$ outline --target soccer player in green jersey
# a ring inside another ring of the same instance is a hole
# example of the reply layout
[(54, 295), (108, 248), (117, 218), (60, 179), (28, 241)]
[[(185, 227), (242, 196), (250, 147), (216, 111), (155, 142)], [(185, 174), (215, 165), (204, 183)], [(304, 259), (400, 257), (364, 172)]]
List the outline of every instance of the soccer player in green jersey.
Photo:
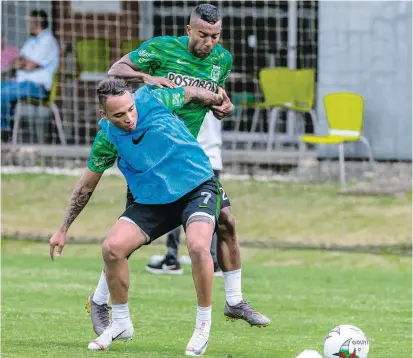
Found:
[[(222, 21), (216, 7), (208, 4), (198, 6), (192, 13), (190, 23), (187, 27), (188, 36), (177, 37), (173, 36), (167, 36), (157, 37), (145, 42), (136, 50), (126, 55), (113, 65), (107, 74), (161, 87), (165, 86), (170, 88), (184, 86), (202, 87), (215, 92), (225, 92), (223, 87), (232, 67), (232, 55), (218, 43), (220, 37)], [(177, 114), (183, 120), (192, 134), (197, 137), (205, 116), (210, 109), (201, 104), (195, 104), (191, 103), (184, 106)], [(225, 93), (222, 106), (212, 106), (213, 113), (220, 119), (232, 113), (234, 107)]]
[[(188, 104), (175, 112), (184, 122), (192, 134), (196, 137), (200, 129), (206, 113), (211, 109), (219, 119), (232, 113), (233, 106), (222, 87), (231, 70), (232, 64), (232, 55), (218, 43), (221, 31), (222, 22), (217, 8), (209, 4), (203, 4), (196, 7), (191, 16), (187, 31), (188, 36), (177, 37), (165, 36), (155, 38), (144, 43), (136, 50), (125, 56), (113, 65), (107, 74), (156, 86), (173, 88), (181, 86), (193, 86), (209, 89), (222, 95), (224, 99), (222, 105), (209, 107), (199, 104)], [(230, 210), (228, 199), (227, 206), (221, 208), (217, 229), (218, 242), (217, 247), (218, 260), (223, 273), (226, 295), (224, 314), (228, 319), (244, 319), (253, 326), (265, 326), (270, 323), (269, 319), (255, 310), (243, 299), (241, 287), (241, 266), (240, 253), (235, 228), (235, 220)], [(91, 318), (96, 334), (105, 328), (109, 318), (107, 286), (103, 271), (100, 280), (95, 292), (90, 296), (87, 304), (91, 312)], [(116, 159), (116, 154), (107, 154), (104, 149), (101, 155), (97, 150), (89, 163), (89, 169), (94, 171), (92, 164), (96, 167), (101, 164), (96, 170), (104, 170), (106, 165), (111, 166), (110, 162)]]
[[(168, 36), (157, 37), (144, 43), (136, 50), (125, 56), (113, 66), (109, 73), (120, 77), (137, 76), (134, 80), (162, 86), (196, 86), (216, 92), (221, 92), (226, 98), (226, 105), (212, 108), (216, 117), (220, 118), (231, 113), (232, 105), (223, 89), (224, 83), (232, 68), (232, 55), (218, 43), (221, 29), (221, 22), (217, 8), (211, 5), (205, 4), (197, 7), (191, 17), (191, 23), (187, 28), (189, 36), (176, 37)], [(183, 273), (177, 255), (177, 250), (179, 243), (180, 227), (168, 234), (167, 239), (168, 253), (162, 261), (153, 264), (149, 263), (145, 268), (151, 272), (177, 274)], [(190, 132), (197, 137), (206, 114), (211, 110), (204, 105), (191, 103), (185, 106), (176, 113), (183, 119)], [(214, 263), (214, 271), (222, 274), (218, 261), (217, 255), (213, 255)], [(216, 247), (216, 237), (214, 237), (212, 246)], [(224, 205), (229, 206), (229, 200)], [(136, 69), (143, 72), (136, 73)], [(202, 19), (202, 15), (206, 20)]]

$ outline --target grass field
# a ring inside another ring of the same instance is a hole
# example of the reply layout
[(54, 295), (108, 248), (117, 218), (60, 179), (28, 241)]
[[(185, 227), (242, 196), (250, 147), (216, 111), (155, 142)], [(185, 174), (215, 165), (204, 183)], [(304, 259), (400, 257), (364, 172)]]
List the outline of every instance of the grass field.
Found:
[[(355, 197), (338, 195), (336, 185), (311, 185), (232, 180), (222, 182), (232, 202), (232, 207), (237, 219), (237, 230), (241, 241), (272, 241), (292, 243), (358, 245), (367, 244), (386, 245), (411, 243), (412, 223), (412, 193), (400, 198), (382, 197)], [(8, 231), (19, 231), (25, 233), (53, 233), (62, 220), (68, 200), (78, 178), (71, 176), (63, 176), (18, 174), (20, 175), (2, 175), (2, 229)], [(101, 181), (89, 204), (70, 230), (70, 235), (103, 238), (116, 219), (124, 211), (125, 184), (124, 179), (116, 176), (106, 176)]]
[[(412, 357), (411, 294), (411, 258), (386, 255), (355, 254), (332, 252), (243, 249), (243, 296), (273, 320), (273, 324), (264, 329), (251, 328), (244, 322), (227, 323), (223, 317), (224, 291), (222, 278), (216, 278), (214, 283), (213, 326), (207, 357), (265, 357), (292, 358), (305, 349), (315, 349), (321, 352), (323, 337), (334, 325), (348, 323), (357, 325), (369, 335), (371, 346), (370, 358), (408, 358)], [(54, 264), (48, 258), (48, 244), (2, 240), (2, 357), (83, 357), (112, 356), (153, 358), (182, 356), (194, 326), (195, 295), (188, 265), (184, 275), (175, 277), (153, 276), (143, 269), (150, 254), (159, 253), (159, 246), (146, 247), (135, 254), (131, 260), (131, 280), (130, 305), (132, 318), (135, 326), (135, 340), (127, 343), (114, 342), (109, 352), (88, 352), (87, 344), (95, 337), (83, 308), (85, 298), (95, 287), (101, 267), (100, 249), (97, 245), (67, 245), (62, 256)]]

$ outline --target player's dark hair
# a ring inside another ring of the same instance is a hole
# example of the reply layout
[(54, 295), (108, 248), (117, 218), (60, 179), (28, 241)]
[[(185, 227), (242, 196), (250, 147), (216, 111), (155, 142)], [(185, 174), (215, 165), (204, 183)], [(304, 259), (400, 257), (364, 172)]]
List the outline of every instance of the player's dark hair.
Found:
[(47, 13), (43, 10), (33, 10), (30, 16), (32, 17), (39, 18), (40, 20), (40, 25), (42, 29), (46, 29), (48, 26), (48, 17)]
[(211, 24), (215, 24), (217, 22), (221, 20), (221, 16), (216, 6), (209, 4), (199, 4), (193, 11), (191, 15), (191, 20), (193, 16), (194, 16), (198, 17), (204, 21), (205, 21)]
[(125, 80), (118, 78), (107, 78), (109, 79), (102, 80), (97, 87), (97, 94), (101, 108), (104, 109), (108, 97), (115, 96), (123, 96), (126, 92), (130, 90)]

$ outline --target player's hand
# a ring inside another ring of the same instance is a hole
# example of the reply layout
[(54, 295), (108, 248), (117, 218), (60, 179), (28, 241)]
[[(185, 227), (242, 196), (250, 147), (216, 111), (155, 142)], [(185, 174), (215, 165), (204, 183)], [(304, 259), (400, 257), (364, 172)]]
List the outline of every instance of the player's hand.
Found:
[(57, 248), (56, 256), (61, 256), (63, 248), (64, 248), (66, 241), (66, 233), (59, 230), (52, 237), (49, 241), (50, 247), (50, 257), (53, 262), (54, 260), (54, 253), (56, 246)]
[(215, 94), (215, 98), (213, 103), (215, 103), (214, 107), (215, 106), (221, 106), (223, 103), (224, 99), (222, 95), (223, 94), (217, 93), (219, 94)]
[(176, 88), (178, 87), (175, 83), (168, 79), (163, 77), (154, 76), (146, 75), (144, 78), (144, 83), (146, 84), (153, 85), (160, 88), (165, 88), (163, 87), (172, 88)]
[(218, 94), (221, 94), (223, 97), (223, 101), (221, 105), (217, 106), (211, 106), (211, 110), (213, 111), (214, 116), (220, 120), (229, 115), (233, 113), (234, 107), (226, 93), (224, 89), (220, 87), (218, 89)]
[(24, 62), (21, 57), (19, 57), (15, 59), (12, 64), (12, 68), (16, 70), (21, 69), (23, 66)]

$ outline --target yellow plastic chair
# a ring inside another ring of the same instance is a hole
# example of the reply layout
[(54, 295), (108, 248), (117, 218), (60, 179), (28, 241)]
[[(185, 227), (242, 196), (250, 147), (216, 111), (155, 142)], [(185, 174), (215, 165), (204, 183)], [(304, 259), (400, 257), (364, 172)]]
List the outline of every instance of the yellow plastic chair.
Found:
[(123, 40), (121, 43), (121, 56), (123, 56), (139, 48), (140, 46), (144, 41), (144, 40), (136, 38), (135, 39), (131, 39)]
[(295, 85), (294, 94), (294, 100), (293, 104), (291, 108), (302, 116), (304, 124), (305, 126), (305, 120), (304, 113), (309, 113), (312, 121), (313, 128), (316, 129), (316, 113), (314, 109), (315, 91), (315, 73), (314, 69), (299, 69), (294, 71), (295, 80), (294, 81)]
[[(268, 113), (269, 123), (267, 139), (267, 151), (271, 150), (273, 145), (276, 131), (279, 111), (284, 110), (291, 110), (301, 115), (304, 123), (305, 123), (304, 113), (309, 113), (313, 124), (313, 128), (315, 128), (316, 122), (316, 114), (313, 108), (315, 95), (315, 74), (313, 69), (298, 69), (300, 70), (285, 68), (265, 68), (260, 71), (259, 77), (261, 88), (264, 98), (264, 102), (247, 106), (248, 108), (255, 107), (251, 129), (251, 133), (255, 133), (259, 120), (259, 114), (260, 110), (265, 109)], [(290, 128), (290, 124), (295, 127), (294, 122), (287, 124), (289, 129), (286, 135), (292, 137), (295, 128)], [(248, 149), (252, 149), (253, 135), (251, 140), (248, 145)]]
[(295, 81), (294, 98), (294, 102), (291, 108), (299, 112), (308, 112), (315, 116), (315, 113), (313, 109), (314, 105), (315, 93), (315, 73), (313, 69), (307, 68), (309, 69), (300, 69), (294, 70)]
[(246, 104), (244, 108), (255, 108), (252, 121), (251, 130), (251, 139), (248, 144), (248, 149), (252, 149), (252, 144), (254, 140), (254, 134), (258, 125), (259, 119), (259, 114), (261, 110), (266, 110), (268, 114), (269, 122), (266, 145), (267, 147), (267, 152), (271, 150), (274, 139), (274, 134), (279, 111), (289, 109), (293, 106), (294, 100), (294, 74), (289, 68), (265, 68), (259, 71), (259, 80), (264, 99), (264, 102), (252, 104)]
[(22, 105), (27, 104), (31, 104), (37, 106), (42, 106), (50, 108), (53, 114), (59, 137), (60, 141), (62, 145), (66, 145), (66, 141), (59, 109), (55, 103), (56, 98), (57, 94), (58, 82), (58, 74), (55, 74), (54, 79), (50, 93), (48, 98), (43, 100), (36, 99), (32, 98), (28, 98), (17, 102), (15, 110), (14, 119), (13, 131), (12, 136), (12, 144), (15, 145), (17, 144), (17, 140), (21, 117), (22, 117)]
[[(344, 150), (344, 143), (360, 141), (366, 146), (368, 156), (373, 170), (374, 170), (374, 161), (370, 143), (365, 137), (361, 135), (362, 131), (364, 116), (364, 100), (362, 96), (354, 93), (342, 92), (344, 93), (335, 93), (329, 94), (324, 97), (324, 105), (329, 126), (329, 131), (327, 136), (306, 135), (300, 137), (304, 143), (313, 144), (334, 144), (339, 146), (340, 180), (341, 185), (345, 185)], [(300, 146), (300, 155), (302, 154), (303, 146)]]
[(75, 49), (76, 59), (78, 67), (80, 74), (85, 73), (104, 73), (106, 74), (110, 66), (110, 48), (108, 39), (81, 39), (76, 41), (75, 45)]
[[(313, 108), (315, 95), (315, 73), (313, 69), (284, 69), (286, 73), (284, 82), (288, 82), (288, 86), (286, 83), (282, 83), (282, 88), (277, 90), (288, 89), (287, 95), (293, 99), (290, 101), (285, 101), (283, 108), (289, 110), (293, 111), (300, 115), (303, 123), (303, 127), (305, 128), (305, 113), (309, 113), (312, 121), (313, 128), (316, 129), (316, 113)], [(272, 148), (274, 137), (273, 135), (277, 126), (278, 115), (274, 114), (272, 118), (270, 114), (270, 124), (269, 128), (270, 140), (270, 148)], [(289, 138), (293, 138), (297, 123), (295, 121), (291, 121), (287, 117), (287, 135)], [(274, 85), (268, 89), (268, 96), (280, 96), (279, 92), (277, 95)]]

